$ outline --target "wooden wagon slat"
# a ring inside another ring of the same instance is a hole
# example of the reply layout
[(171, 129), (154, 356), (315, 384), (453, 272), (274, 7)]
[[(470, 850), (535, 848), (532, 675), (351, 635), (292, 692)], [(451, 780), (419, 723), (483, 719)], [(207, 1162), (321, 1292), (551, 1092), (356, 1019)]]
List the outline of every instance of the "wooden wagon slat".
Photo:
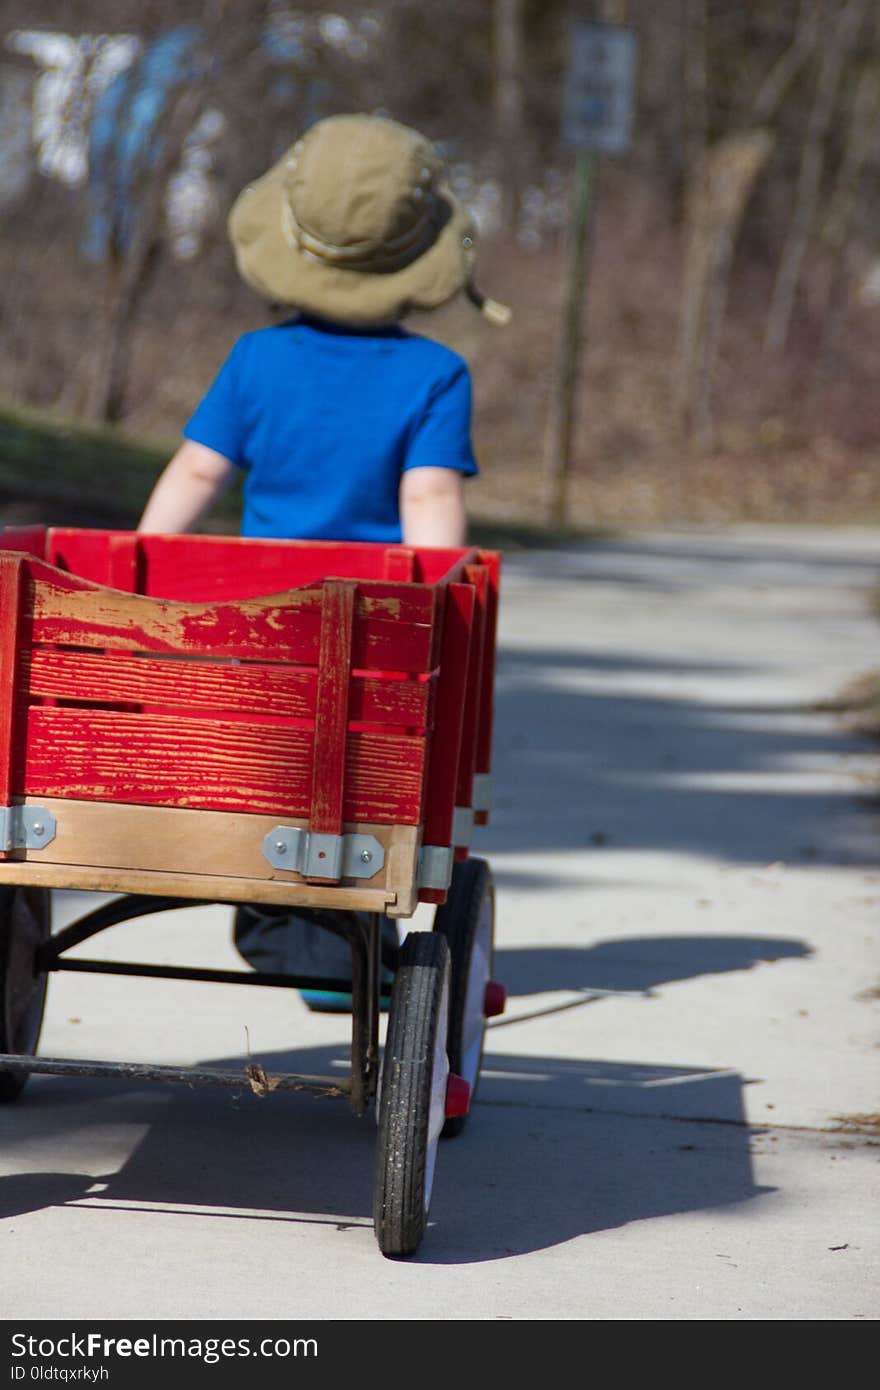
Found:
[[(264, 854), (265, 837), (278, 826), (278, 817), (273, 815), (42, 797), (39, 806), (54, 816), (57, 830), (50, 844), (40, 850), (18, 850), (14, 854), (23, 883), (32, 872), (60, 865), (157, 873), (173, 872), (194, 877), (209, 876), (302, 886), (306, 881), (298, 872), (278, 869)], [(370, 878), (343, 879), (340, 886), (387, 891), (394, 904), (406, 907), (416, 869), (419, 841), (418, 828), (367, 822), (344, 822), (342, 832), (375, 837), (384, 849), (384, 859)], [(289, 816), (285, 823), (294, 828), (309, 829), (307, 819)]]
[(335, 910), (386, 911), (392, 916), (411, 915), (413, 908), (399, 912), (393, 891), (299, 883), (294, 888), (287, 882), (191, 874), (174, 871), (147, 871), (108, 867), (28, 862), (24, 871), (20, 862), (0, 862), (0, 885), (25, 883), (33, 887), (78, 889), (93, 892), (149, 894), (229, 903), (238, 902), (273, 904), (280, 906), (321, 907)]
[[(14, 793), (27, 796), (68, 796), (89, 800), (128, 801), (141, 804), (198, 807), (309, 816), (311, 801), (314, 734), (311, 730), (205, 719), (198, 720), (140, 713), (35, 707), (27, 711), (25, 740), (14, 750)], [(419, 820), (425, 739), (396, 733), (352, 732), (347, 741), (343, 818), (415, 825)]]
[[(484, 567), (488, 577), (483, 658), (483, 676), (475, 767), (476, 772), (486, 774), (490, 771), (493, 727), (493, 705), (501, 558), (497, 552), (480, 551), (479, 556), (480, 564)], [(487, 813), (478, 813), (478, 823), (486, 823), (488, 819)]]
[(464, 577), (473, 586), (474, 598), (473, 620), (471, 626), (469, 659), (458, 776), (456, 787), (456, 805), (470, 807), (472, 800), (473, 775), (475, 768), (484, 659), (484, 647), (488, 578), (486, 570), (479, 565), (465, 566)]
[[(142, 592), (170, 599), (238, 600), (259, 594), (323, 580), (330, 574), (372, 581), (392, 577), (385, 574), (383, 550), (372, 543), (316, 541), (310, 542), (215, 536), (170, 536), (143, 534), (137, 538), (142, 559)], [(106, 582), (107, 551), (114, 532), (55, 527), (49, 532), (47, 557), (49, 562), (100, 583)]]
[(353, 628), (357, 583), (350, 580), (329, 580), (324, 583), (316, 705), (310, 827), (317, 833), (338, 836), (342, 827), (350, 676), (352, 663)]
[[(194, 658), (185, 660), (149, 655), (130, 656), (123, 652), (68, 652), (39, 648), (23, 652), (18, 685), (22, 700), (45, 698), (71, 700), (86, 704), (137, 703), (188, 711), (314, 719), (317, 681), (317, 668), (244, 663), (236, 664)], [(348, 716), (351, 721), (407, 727), (413, 731), (426, 728), (431, 685), (429, 679), (404, 680), (352, 675)]]
[(431, 748), (424, 835), (426, 845), (450, 845), (460, 754), (470, 648), (470, 635), (474, 609), (474, 591), (472, 586), (458, 583), (445, 585), (440, 666), (434, 732)]
[[(47, 532), (45, 572), (66, 581), (65, 587), (94, 588), (115, 587), (108, 583), (108, 573), (115, 568), (121, 580), (118, 588), (134, 595), (190, 605), (242, 604), (254, 599), (262, 601), (305, 589), (317, 596), (325, 579), (357, 579), (364, 605), (388, 602), (388, 613), (403, 621), (431, 622), (433, 584), (401, 582), (399, 575), (386, 573), (385, 553), (393, 555), (400, 547), (383, 548), (371, 543), (297, 542), (218, 537), (155, 536), (130, 533), (66, 531), (56, 528)], [(157, 558), (170, 549), (179, 552), (171, 569), (177, 577), (173, 593), (164, 591), (158, 586)], [(218, 584), (211, 583), (205, 598), (196, 598), (199, 577), (206, 568), (217, 567)], [(141, 585), (137, 590), (129, 587), (134, 574)], [(6, 548), (1, 535), (0, 548)]]
[[(15, 699), (18, 682), (18, 667), (22, 645), (20, 638), (22, 607), (24, 599), (24, 574), (22, 558), (18, 555), (0, 554), (0, 805), (6, 806), (10, 803), (12, 787), (12, 765), (16, 728), (16, 715)], [(0, 859), (6, 856), (0, 845)]]
[[(59, 591), (123, 596), (136, 600), (146, 599), (176, 609), (201, 612), (225, 608), (247, 610), (253, 603), (258, 606), (292, 604), (320, 609), (322, 586), (325, 579), (350, 579), (345, 575), (326, 575), (321, 579), (302, 583), (290, 583), (270, 593), (262, 592), (243, 599), (174, 600), (158, 595), (135, 593), (126, 590), (112, 591), (102, 581), (95, 581), (44, 561), (23, 551), (18, 558), (25, 562), (28, 573), (35, 583), (42, 582)], [(379, 579), (359, 582), (358, 614), (380, 614), (405, 622), (430, 622), (432, 617), (434, 589), (432, 585), (406, 583)], [(121, 534), (112, 538), (118, 545), (120, 552), (130, 556), (132, 549), (130, 534)], [(104, 569), (113, 561), (109, 542), (103, 553)], [(285, 578), (297, 578), (297, 568), (292, 562)], [(0, 552), (4, 549), (0, 533)], [(239, 564), (243, 563), (245, 556), (239, 556)]]
[[(131, 595), (84, 583), (57, 571), (46, 571), (50, 577), (38, 577), (33, 586), (30, 623), (32, 641), (64, 646), (130, 651), (147, 651), (264, 660), (269, 652), (274, 660), (315, 665), (318, 661), (322, 588), (300, 589), (238, 603), (188, 604)], [(356, 607), (352, 654), (356, 667), (422, 672), (430, 669), (433, 597), (429, 589), (419, 601), (403, 596), (404, 585), (396, 593), (359, 595)]]

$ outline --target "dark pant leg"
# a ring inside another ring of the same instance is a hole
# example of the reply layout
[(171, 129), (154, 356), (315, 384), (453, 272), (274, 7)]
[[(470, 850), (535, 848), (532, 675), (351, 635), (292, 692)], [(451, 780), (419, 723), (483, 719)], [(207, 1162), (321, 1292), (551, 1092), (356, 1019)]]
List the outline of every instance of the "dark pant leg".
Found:
[[(315, 909), (300, 909), (293, 913), (286, 909), (273, 909), (258, 905), (241, 905), (235, 912), (233, 933), (235, 946), (244, 960), (257, 970), (339, 980), (348, 987), (351, 980), (351, 949), (347, 939), (331, 930), (328, 924), (345, 916), (353, 918), (357, 914)], [(393, 921), (383, 916), (381, 926), (383, 942), (397, 945), (397, 932)]]

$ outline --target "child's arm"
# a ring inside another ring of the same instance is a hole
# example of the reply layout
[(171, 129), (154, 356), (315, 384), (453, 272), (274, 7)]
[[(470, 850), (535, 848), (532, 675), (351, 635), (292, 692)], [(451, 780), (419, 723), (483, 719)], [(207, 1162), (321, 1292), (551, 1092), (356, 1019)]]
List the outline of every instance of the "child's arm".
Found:
[(466, 543), (467, 527), (462, 473), (453, 468), (419, 466), (404, 471), (401, 480), (399, 499), (403, 542), (408, 545), (446, 547), (463, 547)]
[(149, 499), (138, 526), (140, 532), (172, 534), (188, 531), (204, 514), (238, 472), (234, 463), (223, 455), (192, 440), (186, 440), (163, 471)]

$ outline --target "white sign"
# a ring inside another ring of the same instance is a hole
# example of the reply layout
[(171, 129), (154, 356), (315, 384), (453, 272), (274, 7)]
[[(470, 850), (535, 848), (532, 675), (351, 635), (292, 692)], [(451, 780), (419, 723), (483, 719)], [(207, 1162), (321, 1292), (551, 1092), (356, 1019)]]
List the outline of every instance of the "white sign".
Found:
[(571, 25), (569, 55), (565, 87), (562, 138), (565, 145), (612, 154), (624, 153), (629, 149), (635, 101), (637, 61), (637, 37), (632, 29), (575, 19)]

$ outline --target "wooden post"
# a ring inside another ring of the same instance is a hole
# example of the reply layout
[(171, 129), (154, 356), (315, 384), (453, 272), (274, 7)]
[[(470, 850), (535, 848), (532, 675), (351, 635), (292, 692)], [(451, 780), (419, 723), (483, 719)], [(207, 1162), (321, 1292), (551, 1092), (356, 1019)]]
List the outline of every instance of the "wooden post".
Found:
[(565, 524), (568, 496), (568, 480), (576, 415), (575, 408), (579, 362), (584, 334), (583, 305), (588, 273), (596, 199), (597, 155), (590, 149), (579, 149), (576, 154), (574, 176), (574, 193), (565, 282), (565, 304), (559, 362), (549, 424), (545, 471), (547, 483), (547, 519), (552, 526), (561, 528)]

